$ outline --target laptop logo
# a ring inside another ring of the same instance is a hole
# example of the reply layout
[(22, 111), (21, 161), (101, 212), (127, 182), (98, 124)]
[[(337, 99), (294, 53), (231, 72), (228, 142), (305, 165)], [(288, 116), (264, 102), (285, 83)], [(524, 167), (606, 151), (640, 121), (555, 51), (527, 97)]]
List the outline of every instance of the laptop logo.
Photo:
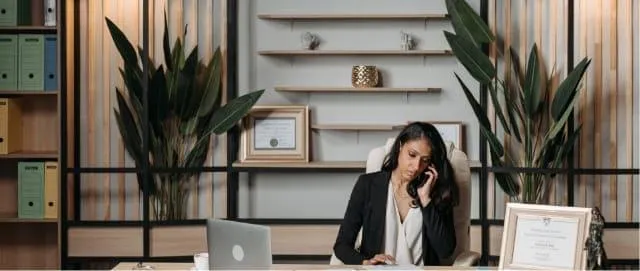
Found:
[(240, 262), (243, 260), (244, 256), (244, 252), (243, 248), (239, 245), (238, 246), (237, 244), (233, 246), (232, 251), (233, 258), (237, 261)]

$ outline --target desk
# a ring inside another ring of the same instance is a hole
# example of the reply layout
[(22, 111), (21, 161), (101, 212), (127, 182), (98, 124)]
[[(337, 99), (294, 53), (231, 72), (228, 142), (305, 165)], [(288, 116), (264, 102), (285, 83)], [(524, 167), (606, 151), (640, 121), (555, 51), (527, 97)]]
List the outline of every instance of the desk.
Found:
[[(367, 270), (366, 266), (341, 266), (319, 265), (284, 264), (273, 264), (271, 270), (349, 270)], [(159, 263), (150, 262), (143, 264), (152, 266), (156, 270), (184, 270), (189, 271), (194, 266), (193, 263)], [(441, 266), (428, 266), (421, 269), (426, 270), (494, 270), (497, 268), (489, 267), (463, 267)], [(121, 262), (113, 270), (124, 270), (131, 271), (135, 267), (137, 263), (131, 262)], [(367, 266), (371, 269), (376, 267), (371, 266)], [(392, 270), (392, 268), (383, 268), (388, 270)]]

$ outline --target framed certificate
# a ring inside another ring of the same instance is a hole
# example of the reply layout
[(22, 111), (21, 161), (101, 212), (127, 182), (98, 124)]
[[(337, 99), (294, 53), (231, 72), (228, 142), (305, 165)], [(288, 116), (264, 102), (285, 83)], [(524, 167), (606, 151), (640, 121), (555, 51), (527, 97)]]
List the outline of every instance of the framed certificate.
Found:
[(591, 208), (586, 208), (514, 203), (507, 203), (499, 264), (499, 269), (537, 269), (560, 270), (576, 269), (584, 270), (586, 266), (587, 255), (584, 249), (589, 232), (589, 225), (591, 221)]
[(241, 162), (309, 162), (309, 137), (308, 128), (309, 118), (308, 107), (305, 105), (262, 105), (264, 106), (257, 105), (252, 108), (248, 114), (243, 120), (242, 141), (242, 149)]
[[(423, 121), (431, 124), (439, 131), (441, 136), (445, 143), (452, 142), (456, 148), (460, 149), (461, 151), (466, 152), (465, 146), (464, 127), (463, 123), (459, 121)], [(405, 124), (394, 126), (394, 129), (402, 129), (408, 124), (415, 121), (410, 121)]]

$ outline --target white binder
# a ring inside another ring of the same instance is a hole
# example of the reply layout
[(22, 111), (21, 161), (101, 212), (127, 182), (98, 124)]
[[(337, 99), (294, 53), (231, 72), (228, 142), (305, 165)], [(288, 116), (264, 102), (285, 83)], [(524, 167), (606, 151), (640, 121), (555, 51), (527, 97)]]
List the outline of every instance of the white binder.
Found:
[(41, 0), (44, 1), (44, 21), (45, 26), (56, 26), (56, 0)]

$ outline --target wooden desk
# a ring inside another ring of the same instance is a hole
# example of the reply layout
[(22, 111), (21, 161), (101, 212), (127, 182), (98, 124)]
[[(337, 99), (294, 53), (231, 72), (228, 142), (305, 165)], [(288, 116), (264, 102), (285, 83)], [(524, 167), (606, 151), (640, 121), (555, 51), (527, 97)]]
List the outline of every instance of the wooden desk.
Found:
[[(273, 264), (271, 270), (345, 270), (369, 270), (364, 266), (341, 266), (319, 265), (282, 264)], [(154, 268), (153, 270), (184, 270), (189, 271), (194, 266), (193, 263), (152, 263), (144, 263), (144, 265), (148, 265)], [(429, 266), (421, 269), (425, 270), (494, 270), (494, 268), (480, 267), (459, 267), (437, 266)], [(133, 262), (121, 262), (113, 270), (125, 270), (130, 271), (138, 264)], [(368, 265), (369, 269), (376, 268)], [(391, 270), (394, 268), (383, 268), (386, 269)], [(401, 267), (397, 268), (401, 270)]]

